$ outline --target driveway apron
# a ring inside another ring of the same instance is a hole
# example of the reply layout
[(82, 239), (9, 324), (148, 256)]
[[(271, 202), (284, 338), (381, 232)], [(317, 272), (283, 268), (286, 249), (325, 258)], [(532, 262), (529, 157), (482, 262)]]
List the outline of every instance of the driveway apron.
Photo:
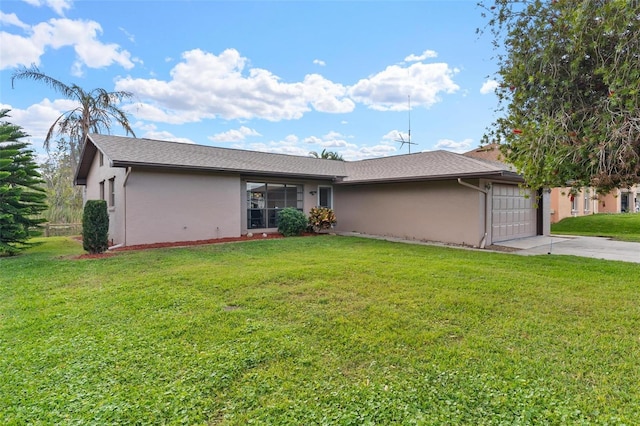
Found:
[(640, 263), (640, 243), (631, 242), (615, 241), (608, 238), (598, 237), (574, 236), (539, 236), (508, 241), (501, 242), (497, 245), (517, 249), (514, 253), (521, 255), (569, 255), (601, 259), (623, 261), (636, 263)]

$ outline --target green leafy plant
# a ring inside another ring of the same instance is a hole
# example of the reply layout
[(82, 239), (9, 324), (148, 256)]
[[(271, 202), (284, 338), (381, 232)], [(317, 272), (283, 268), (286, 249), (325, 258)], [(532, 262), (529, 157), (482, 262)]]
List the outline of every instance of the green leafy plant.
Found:
[(637, 119), (640, 97), (637, 83), (640, 78), (640, 58), (637, 53), (640, 49), (640, 3), (622, 0), (604, 1), (534, 1), (489, 0), (480, 2), (489, 29), (494, 38), (498, 71), (496, 76), (499, 117), (485, 137), (485, 142), (499, 142), (506, 160), (522, 174), (529, 187), (538, 188), (570, 185), (575, 188), (592, 185), (605, 193), (616, 187), (627, 187), (640, 182), (640, 124)]
[(289, 207), (283, 209), (278, 212), (278, 231), (286, 237), (301, 235), (307, 226), (307, 219), (304, 213), (295, 208)]
[(310, 210), (309, 217), (309, 224), (315, 233), (321, 230), (331, 229), (330, 228), (337, 223), (336, 217), (334, 212), (332, 209), (325, 207), (315, 207)]
[[(36, 163), (33, 151), (28, 148), (28, 144), (19, 140), (28, 136), (21, 127), (5, 121), (0, 121), (0, 256), (9, 255), (15, 255), (31, 244), (27, 241), (32, 237), (38, 235), (40, 224), (45, 221), (39, 215), (47, 208), (46, 201), (46, 195), (41, 187), (43, 182)], [(4, 109), (0, 111), (0, 120), (8, 116), (9, 110)]]
[(102, 253), (108, 249), (108, 235), (109, 221), (107, 209), (107, 204), (105, 200), (88, 200), (84, 208), (82, 236), (83, 236), (83, 249), (92, 254)]

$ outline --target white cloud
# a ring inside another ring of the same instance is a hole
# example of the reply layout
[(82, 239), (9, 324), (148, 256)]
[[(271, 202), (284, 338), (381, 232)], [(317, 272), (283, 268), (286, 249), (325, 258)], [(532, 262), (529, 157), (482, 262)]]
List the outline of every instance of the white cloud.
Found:
[(4, 47), (0, 59), (0, 69), (10, 68), (22, 65), (40, 64), (40, 59), (47, 49), (59, 49), (72, 46), (76, 54), (76, 60), (73, 67), (74, 74), (79, 74), (84, 66), (91, 68), (102, 68), (113, 64), (117, 64), (129, 70), (134, 66), (129, 52), (112, 43), (106, 44), (101, 42), (97, 39), (102, 33), (102, 28), (96, 21), (74, 20), (64, 18), (54, 19), (31, 26), (18, 25), (22, 22), (16, 18), (8, 18), (6, 14), (3, 19), (8, 19), (21, 28), (28, 35), (24, 36), (3, 31), (0, 32), (0, 44)]
[(235, 49), (228, 49), (217, 55), (196, 49), (182, 53), (182, 59), (170, 72), (171, 77), (168, 81), (127, 77), (116, 81), (116, 90), (130, 91), (146, 101), (147, 105), (140, 109), (155, 115), (155, 120), (176, 123), (196, 122), (206, 118), (243, 119), (263, 119), (271, 121), (298, 119), (313, 109), (323, 112), (339, 113), (350, 112), (355, 108), (355, 103), (347, 97), (347, 87), (332, 82), (317, 74), (306, 75), (302, 82), (286, 83), (266, 69), (246, 68), (248, 60)]
[(71, 8), (73, 1), (71, 0), (22, 0), (29, 4), (37, 7), (46, 6), (54, 10), (57, 14), (62, 16), (65, 10)]
[(315, 59), (314, 58), (313, 63), (320, 66), (326, 66), (326, 65), (325, 61), (319, 59)]
[(170, 124), (181, 124), (192, 121), (198, 121), (189, 116), (188, 111), (177, 114), (172, 111), (168, 111), (154, 105), (147, 103), (136, 103), (136, 104), (123, 105), (122, 109), (129, 114), (141, 120), (145, 120), (155, 122), (160, 122)]
[(267, 143), (254, 143), (249, 145), (249, 149), (257, 151), (275, 153), (292, 155), (303, 156), (309, 156), (309, 151), (305, 148), (299, 146), (299, 138), (294, 135), (289, 135), (282, 140), (278, 141), (271, 141)]
[(335, 113), (344, 113), (353, 111), (355, 107), (355, 103), (350, 99), (344, 97), (346, 93), (346, 88), (339, 84), (334, 83), (317, 74), (314, 74), (305, 76), (304, 83), (304, 92), (309, 101), (315, 109), (320, 112)]
[(438, 141), (434, 148), (437, 150), (445, 150), (454, 152), (459, 153), (463, 153), (471, 150), (471, 148), (473, 141), (472, 139), (466, 139), (460, 142), (456, 142), (452, 140), (447, 139), (443, 139)]
[(484, 95), (488, 94), (493, 93), (498, 86), (499, 85), (497, 81), (495, 80), (486, 80), (488, 81), (484, 82), (480, 90), (480, 93)]
[(411, 54), (404, 59), (405, 62), (416, 62), (431, 58), (435, 58), (438, 56), (437, 52), (436, 52), (432, 50), (426, 50), (421, 54), (419, 55)]
[(30, 139), (35, 148), (42, 148), (43, 142), (50, 127), (63, 112), (68, 111), (78, 106), (74, 101), (63, 99), (52, 101), (45, 98), (39, 103), (30, 105), (27, 109), (14, 108), (9, 105), (4, 105), (0, 108), (6, 109), (10, 109), (11, 123), (22, 127), (25, 132), (30, 135)]
[(345, 160), (349, 161), (353, 161), (366, 159), (375, 158), (385, 157), (393, 154), (397, 152), (396, 148), (390, 145), (386, 144), (380, 144), (372, 146), (366, 146), (354, 149), (348, 149), (340, 152)]
[(208, 137), (209, 140), (216, 142), (238, 142), (243, 141), (249, 136), (262, 136), (260, 133), (253, 129), (251, 129), (245, 126), (241, 126), (239, 129), (234, 129)]
[(146, 132), (142, 137), (150, 139), (165, 141), (185, 143), (192, 144), (196, 143), (190, 139), (186, 138), (177, 137), (171, 133), (167, 131), (162, 131), (152, 130)]
[(453, 93), (459, 90), (459, 86), (451, 79), (459, 70), (450, 68), (447, 63), (435, 63), (431, 64), (415, 63), (407, 67), (396, 65), (389, 66), (383, 71), (366, 79), (362, 79), (349, 89), (349, 93), (353, 99), (366, 105), (375, 110), (385, 111), (389, 110), (396, 111), (406, 110), (408, 108), (407, 101), (407, 96), (411, 95), (411, 105), (429, 107), (441, 100), (439, 96), (440, 93)]
[(130, 42), (135, 43), (135, 36), (127, 31), (125, 28), (121, 27), (117, 28), (125, 35)]
[(4, 13), (0, 10), (0, 24), (5, 25), (9, 25), (16, 26), (24, 30), (28, 30), (30, 27), (29, 25), (22, 22), (14, 13), (8, 14)]
[[(348, 148), (350, 149), (357, 148), (357, 145), (350, 143), (346, 141), (346, 136), (334, 131), (330, 131), (330, 132), (322, 136), (323, 137), (311, 136), (306, 138), (302, 141), (308, 144), (314, 144), (319, 146), (323, 148), (333, 148), (334, 152), (336, 149), (334, 148)], [(343, 151), (338, 150), (339, 153)]]
[(382, 140), (382, 141), (386, 141), (388, 143), (396, 142), (396, 140), (400, 138), (400, 134), (404, 138), (405, 136), (408, 140), (408, 134), (404, 132), (397, 130), (392, 130), (387, 133), (387, 134), (383, 135)]

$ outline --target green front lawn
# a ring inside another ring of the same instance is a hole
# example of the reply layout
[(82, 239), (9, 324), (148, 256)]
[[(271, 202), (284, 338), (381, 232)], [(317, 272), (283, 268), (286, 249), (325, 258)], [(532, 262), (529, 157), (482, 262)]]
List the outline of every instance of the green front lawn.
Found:
[(575, 235), (596, 236), (607, 237), (618, 240), (636, 242), (640, 242), (640, 214), (636, 213), (623, 213), (619, 214), (597, 214), (586, 216), (574, 217), (566, 218), (551, 226), (552, 233), (558, 234)]
[(635, 424), (640, 416), (640, 265), (562, 256), (525, 257), (509, 254), (413, 245), (348, 237), (320, 236), (121, 253), (104, 259), (72, 259), (82, 248), (70, 239), (54, 238), (18, 257), (0, 259), (0, 424), (278, 424), (304, 425), (315, 424)]

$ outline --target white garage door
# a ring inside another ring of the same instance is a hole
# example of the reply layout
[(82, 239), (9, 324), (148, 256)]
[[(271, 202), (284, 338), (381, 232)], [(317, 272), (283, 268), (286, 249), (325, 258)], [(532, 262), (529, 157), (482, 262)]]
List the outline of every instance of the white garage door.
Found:
[(537, 222), (536, 209), (534, 205), (535, 198), (532, 192), (524, 190), (515, 185), (493, 184), (492, 215), (492, 241), (496, 242), (525, 237), (534, 236), (538, 233), (536, 227)]

